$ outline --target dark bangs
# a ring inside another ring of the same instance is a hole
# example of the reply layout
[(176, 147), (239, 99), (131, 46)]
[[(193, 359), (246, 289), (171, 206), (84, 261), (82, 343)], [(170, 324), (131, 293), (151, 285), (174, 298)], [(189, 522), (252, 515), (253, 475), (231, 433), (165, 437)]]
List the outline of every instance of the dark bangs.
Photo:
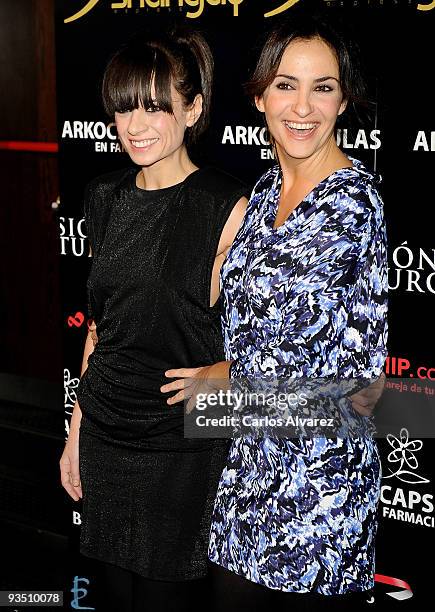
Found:
[[(141, 103), (145, 109), (158, 109), (173, 114), (171, 90), (172, 73), (170, 60), (162, 50), (148, 45), (138, 42), (134, 45), (130, 45), (120, 49), (109, 61), (104, 74), (102, 86), (102, 96), (104, 109), (109, 116), (113, 118), (116, 112), (124, 112), (138, 108)], [(154, 79), (155, 99), (152, 98), (151, 87)]]
[(295, 10), (290, 17), (279, 22), (268, 34), (252, 77), (245, 85), (245, 90), (252, 99), (262, 96), (268, 86), (273, 82), (287, 46), (294, 41), (319, 39), (326, 43), (334, 54), (338, 62), (340, 84), (344, 100), (348, 101), (357, 114), (356, 105), (368, 108), (371, 104), (367, 98), (367, 86), (361, 59), (361, 53), (359, 47), (354, 38), (350, 34), (350, 26), (335, 14), (334, 24), (327, 15), (329, 10), (316, 14), (303, 13)]

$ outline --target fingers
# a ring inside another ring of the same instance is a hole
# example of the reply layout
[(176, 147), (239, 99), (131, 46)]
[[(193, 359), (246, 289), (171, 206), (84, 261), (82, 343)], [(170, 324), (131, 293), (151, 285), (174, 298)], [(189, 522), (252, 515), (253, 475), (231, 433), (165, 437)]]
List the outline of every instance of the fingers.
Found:
[(371, 416), (377, 403), (383, 392), (383, 391), (386, 378), (382, 373), (381, 376), (373, 383), (351, 396), (352, 406), (355, 411), (364, 416)]
[(367, 393), (367, 388), (366, 388), (351, 396), (352, 405), (353, 409), (364, 416), (370, 416), (373, 410), (376, 403), (376, 399), (373, 399), (373, 393)]
[(72, 461), (66, 450), (64, 452), (60, 460), (61, 483), (67, 492), (74, 501), (77, 501), (83, 497), (78, 466), (78, 461)]
[(199, 367), (197, 368), (184, 368), (172, 369), (165, 371), (165, 376), (168, 377), (174, 378), (175, 377), (187, 377), (187, 378), (196, 376), (203, 368), (204, 367)]
[(88, 329), (91, 333), (91, 337), (93, 342), (94, 348), (98, 341), (98, 337), (96, 331), (97, 328), (96, 327), (95, 321), (92, 320), (92, 322), (88, 327)]
[(165, 377), (183, 377), (159, 387), (162, 393), (174, 391), (179, 391), (177, 393), (166, 400), (168, 405), (172, 405), (182, 401), (191, 396), (191, 388), (195, 377), (205, 368), (201, 367), (196, 368), (184, 368), (172, 369), (165, 371)]
[(184, 400), (185, 398), (185, 390), (183, 389), (184, 390), (180, 391), (176, 394), (167, 399), (167, 404), (171, 405), (179, 402)]
[(174, 391), (178, 391), (179, 392), (166, 400), (167, 404), (172, 405), (191, 397), (194, 388), (202, 379), (200, 375), (202, 371), (207, 371), (208, 367), (203, 365), (202, 367), (192, 368), (184, 368), (172, 369), (165, 371), (165, 376), (170, 378), (183, 377), (159, 387), (162, 393)]
[(177, 391), (181, 389), (184, 389), (185, 385), (185, 379), (179, 379), (169, 383), (168, 383), (160, 387), (160, 391), (163, 392)]
[(377, 392), (375, 392), (371, 387), (367, 387), (363, 389), (351, 396), (352, 400), (357, 402), (359, 404), (368, 405), (373, 398), (377, 396)]
[(363, 416), (371, 416), (373, 412), (373, 408), (364, 406), (361, 406), (361, 404), (357, 404), (356, 402), (352, 402), (352, 408), (357, 412)]

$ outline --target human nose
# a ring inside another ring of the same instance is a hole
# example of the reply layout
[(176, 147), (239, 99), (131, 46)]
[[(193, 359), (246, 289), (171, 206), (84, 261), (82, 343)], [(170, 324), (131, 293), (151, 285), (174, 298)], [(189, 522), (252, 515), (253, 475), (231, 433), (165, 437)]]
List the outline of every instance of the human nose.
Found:
[(293, 109), (295, 113), (302, 117), (305, 117), (311, 113), (313, 109), (310, 96), (311, 96), (311, 91), (307, 90), (301, 88), (296, 94), (296, 98), (293, 105)]
[(134, 136), (143, 131), (148, 129), (149, 123), (146, 111), (140, 107), (135, 109), (131, 113), (130, 119), (128, 127), (128, 131), (130, 135)]

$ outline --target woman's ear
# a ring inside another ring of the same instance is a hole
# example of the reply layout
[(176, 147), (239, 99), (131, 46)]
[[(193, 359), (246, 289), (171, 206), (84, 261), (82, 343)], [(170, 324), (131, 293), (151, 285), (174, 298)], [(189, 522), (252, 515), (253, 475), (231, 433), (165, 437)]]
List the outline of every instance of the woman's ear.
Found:
[(194, 100), (190, 106), (187, 111), (186, 124), (188, 127), (192, 127), (196, 123), (200, 116), (202, 112), (203, 106), (203, 98), (201, 94), (197, 94)]
[(343, 99), (339, 108), (338, 115), (339, 117), (345, 110), (347, 106), (348, 100), (349, 99)]
[(254, 99), (255, 105), (257, 109), (258, 110), (263, 113), (265, 112), (264, 107), (263, 95), (259, 96), (255, 96)]

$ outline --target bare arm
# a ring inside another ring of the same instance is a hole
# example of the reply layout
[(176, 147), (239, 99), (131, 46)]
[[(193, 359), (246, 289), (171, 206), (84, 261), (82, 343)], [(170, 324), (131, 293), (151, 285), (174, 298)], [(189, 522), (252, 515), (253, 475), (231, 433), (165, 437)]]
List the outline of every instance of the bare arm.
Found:
[(212, 273), (210, 297), (210, 306), (213, 306), (217, 300), (220, 292), (219, 285), (219, 277), (220, 269), (239, 229), (242, 223), (246, 210), (248, 202), (247, 198), (242, 197), (235, 205), (227, 220), (220, 237)]
[[(76, 399), (71, 418), (68, 438), (66, 442), (65, 447), (59, 462), (60, 466), (61, 484), (73, 500), (78, 501), (83, 495), (80, 477), (79, 460), (79, 446), (80, 428), (82, 413), (78, 402)], [(85, 343), (81, 369), (81, 378), (88, 367), (88, 359), (94, 348), (93, 334), (95, 327), (94, 321), (88, 331)], [(93, 253), (90, 248), (90, 255)]]
[[(91, 329), (89, 329), (84, 346), (84, 350), (81, 369), (81, 373), (80, 377), (82, 377), (87, 368), (88, 364), (88, 356), (92, 353), (94, 349), (94, 345), (92, 337), (92, 333)], [(70, 425), (70, 434), (72, 430), (78, 431), (77, 430), (80, 426), (82, 414), (78, 401), (76, 400), (71, 418)]]
[[(95, 329), (95, 323), (93, 322), (88, 331), (85, 342), (83, 355), (81, 368), (81, 372), (80, 377), (82, 377), (87, 368), (89, 355), (93, 352), (95, 346), (92, 335)], [(76, 400), (73, 411), (70, 424), (70, 431), (73, 429), (77, 430), (80, 425), (82, 414), (80, 407), (77, 400)], [(92, 255), (92, 251), (90, 246), (89, 251), (90, 256)]]

